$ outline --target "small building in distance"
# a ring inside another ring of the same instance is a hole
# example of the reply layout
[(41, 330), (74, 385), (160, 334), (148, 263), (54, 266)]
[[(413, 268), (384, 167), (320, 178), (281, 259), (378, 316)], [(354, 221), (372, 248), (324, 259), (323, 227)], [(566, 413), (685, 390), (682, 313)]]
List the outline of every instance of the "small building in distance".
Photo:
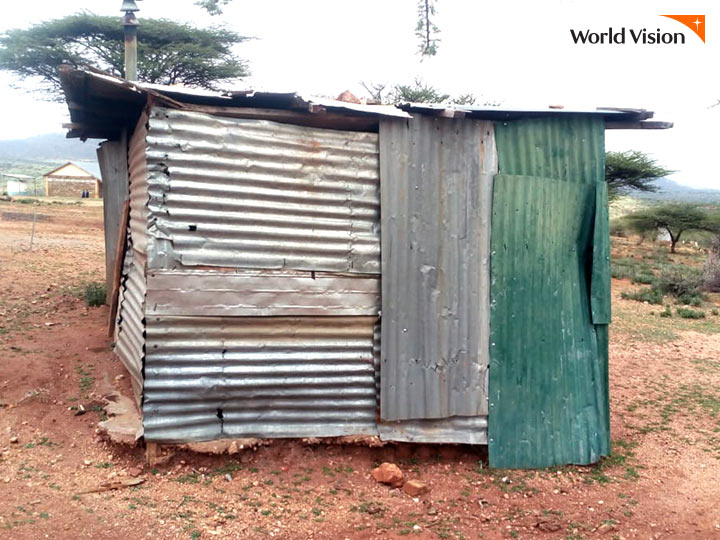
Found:
[(43, 175), (45, 183), (45, 188), (46, 196), (51, 197), (81, 197), (84, 190), (87, 190), (90, 198), (101, 198), (101, 182), (98, 164), (89, 163), (80, 165), (70, 162), (68, 162), (63, 165)]

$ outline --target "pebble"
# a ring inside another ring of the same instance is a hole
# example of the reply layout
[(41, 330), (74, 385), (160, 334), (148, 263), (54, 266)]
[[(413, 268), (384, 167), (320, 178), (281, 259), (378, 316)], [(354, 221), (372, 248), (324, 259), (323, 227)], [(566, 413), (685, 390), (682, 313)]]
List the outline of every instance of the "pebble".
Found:
[(17, 444), (19, 442), (19, 438), (16, 436), (14, 436), (10, 438), (10, 443), (15, 444)]

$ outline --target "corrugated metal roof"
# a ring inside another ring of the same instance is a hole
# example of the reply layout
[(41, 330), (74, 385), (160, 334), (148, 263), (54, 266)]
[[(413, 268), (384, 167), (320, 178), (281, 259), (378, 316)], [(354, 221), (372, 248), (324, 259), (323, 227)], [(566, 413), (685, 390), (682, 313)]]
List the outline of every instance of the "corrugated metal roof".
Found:
[(147, 141), (148, 180), (150, 195), (150, 233), (156, 245), (149, 262), (151, 268), (165, 268), (203, 266), (345, 272), (375, 274), (380, 273), (379, 218), (379, 175), (377, 134), (320, 129), (255, 120), (214, 117), (206, 114), (153, 107)]
[(489, 310), (487, 293), (489, 280), (489, 245), (492, 178), (496, 170), (493, 127), (490, 122), (418, 117), (407, 123), (380, 122), (382, 182), (382, 319), (381, 416), (384, 420), (428, 419), (488, 414), (484, 380), (488, 363)]
[(604, 107), (582, 109), (551, 106), (544, 107), (532, 106), (527, 107), (519, 106), (483, 106), (425, 103), (399, 103), (398, 107), (407, 112), (434, 115), (445, 115), (451, 117), (455, 116), (493, 120), (515, 120), (523, 118), (557, 116), (575, 116), (579, 115), (600, 117), (610, 121), (625, 122), (638, 122), (652, 118), (655, 113), (644, 109), (618, 108)]
[(171, 442), (247, 437), (323, 437), (364, 434), (375, 435), (376, 400), (373, 361), (373, 327), (376, 317), (149, 317), (147, 321), (147, 347), (144, 416), (145, 438), (150, 441)]

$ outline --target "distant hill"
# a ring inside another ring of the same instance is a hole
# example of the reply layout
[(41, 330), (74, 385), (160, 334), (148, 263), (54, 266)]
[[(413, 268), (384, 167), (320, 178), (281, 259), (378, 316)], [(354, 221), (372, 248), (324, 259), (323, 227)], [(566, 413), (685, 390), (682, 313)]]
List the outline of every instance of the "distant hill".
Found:
[(33, 161), (37, 162), (74, 161), (81, 161), (96, 160), (97, 141), (82, 142), (78, 139), (68, 139), (61, 133), (51, 133), (32, 137), (24, 139), (0, 140), (0, 160), (7, 161)]
[(654, 184), (659, 190), (658, 192), (632, 192), (629, 194), (632, 198), (653, 201), (659, 201), (668, 202), (672, 201), (685, 202), (710, 203), (720, 203), (720, 189), (698, 189), (683, 185), (666, 178), (655, 181)]

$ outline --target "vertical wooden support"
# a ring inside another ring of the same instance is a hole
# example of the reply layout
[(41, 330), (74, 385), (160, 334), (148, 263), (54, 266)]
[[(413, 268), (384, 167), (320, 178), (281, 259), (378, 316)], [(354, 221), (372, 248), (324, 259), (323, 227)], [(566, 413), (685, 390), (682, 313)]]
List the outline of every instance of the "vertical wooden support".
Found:
[(121, 211), (129, 196), (128, 162), (127, 151), (127, 136), (124, 130), (119, 141), (107, 141), (101, 144), (97, 152), (102, 178), (103, 204), (105, 239), (106, 282), (107, 292), (106, 303), (110, 304), (113, 287), (113, 280), (115, 273), (115, 258), (117, 250), (118, 232), (121, 216)]

